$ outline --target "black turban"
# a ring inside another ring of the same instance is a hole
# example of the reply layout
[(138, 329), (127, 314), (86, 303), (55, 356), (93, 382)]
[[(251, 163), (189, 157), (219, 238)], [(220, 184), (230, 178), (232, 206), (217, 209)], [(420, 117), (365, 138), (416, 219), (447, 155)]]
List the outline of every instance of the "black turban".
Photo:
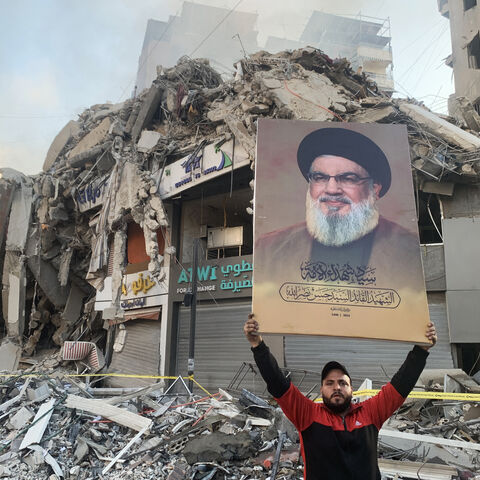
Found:
[(391, 170), (386, 156), (376, 143), (364, 135), (348, 129), (342, 128), (323, 128), (314, 131), (303, 138), (298, 148), (297, 155), (297, 159), (299, 167), (304, 177), (308, 180), (308, 176), (312, 162), (318, 157), (324, 155), (331, 155), (346, 158), (356, 163), (364, 168), (373, 179), (375, 183), (382, 185), (379, 195), (381, 198), (389, 190), (391, 183)]

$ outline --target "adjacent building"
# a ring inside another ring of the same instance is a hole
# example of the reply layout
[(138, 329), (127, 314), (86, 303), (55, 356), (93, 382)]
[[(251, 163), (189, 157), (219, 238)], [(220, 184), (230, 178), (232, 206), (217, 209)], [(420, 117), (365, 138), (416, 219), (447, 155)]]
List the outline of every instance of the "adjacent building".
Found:
[(234, 63), (245, 56), (258, 50), (256, 25), (257, 19), (257, 14), (208, 6), (190, 2), (183, 2), (181, 13), (177, 16), (170, 16), (168, 21), (148, 20), (146, 31), (138, 65), (136, 85), (137, 93), (149, 87), (158, 74), (157, 67), (173, 67), (181, 57), (186, 55), (195, 58), (207, 58), (218, 71), (232, 73)]
[(272, 37), (267, 38), (266, 50), (273, 52), (285, 49), (294, 49), (309, 45), (319, 48), (332, 58), (346, 58), (350, 61), (353, 68), (360, 73), (365, 73), (371, 80), (375, 81), (380, 89), (388, 93), (392, 93), (394, 89), (390, 24), (390, 20), (362, 16), (350, 17), (336, 15), (318, 11), (314, 11), (310, 17), (298, 41)]
[(480, 112), (480, 9), (477, 0), (437, 0), (440, 13), (445, 17), (449, 19), (451, 36), (452, 54), (447, 58), (446, 63), (453, 69), (455, 86), (455, 95), (451, 97), (448, 110), (452, 111), (453, 105), (453, 97), (465, 97), (472, 103), (478, 114)]

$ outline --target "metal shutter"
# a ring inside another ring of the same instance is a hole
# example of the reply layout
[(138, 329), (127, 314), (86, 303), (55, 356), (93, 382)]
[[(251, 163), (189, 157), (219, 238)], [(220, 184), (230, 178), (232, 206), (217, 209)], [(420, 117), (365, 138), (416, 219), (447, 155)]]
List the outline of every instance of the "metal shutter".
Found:
[[(244, 302), (209, 304), (197, 304), (196, 332), (195, 337), (195, 378), (197, 382), (212, 393), (218, 392), (218, 388), (226, 388), (243, 362), (253, 362), (252, 354), (248, 343), (243, 334), (243, 325), (252, 308), (250, 299)], [(179, 313), (176, 364), (176, 375), (186, 376), (189, 344), (189, 333), (190, 309), (182, 306)], [(241, 387), (255, 392), (264, 391), (264, 381), (258, 376), (248, 375)]]
[[(123, 348), (120, 352), (113, 352), (112, 360), (108, 370), (109, 373), (117, 373), (137, 375), (151, 375), (156, 376), (160, 375), (160, 339), (161, 323), (160, 321), (132, 319), (124, 323), (126, 330), (126, 336)], [(149, 385), (159, 381), (151, 378), (144, 379), (140, 378), (107, 377), (108, 386), (115, 387), (133, 387)]]
[[(366, 377), (370, 378), (376, 386), (382, 385), (389, 380), (403, 362), (411, 346), (400, 342), (329, 337), (286, 336), (285, 341), (285, 354), (287, 367), (294, 369), (301, 369), (320, 372), (324, 364), (330, 360), (336, 360), (345, 364), (352, 378), (355, 389)], [(435, 323), (438, 335), (438, 344), (430, 350), (426, 368), (453, 368), (453, 362), (448, 332), (445, 298), (444, 292), (428, 293), (430, 317)]]

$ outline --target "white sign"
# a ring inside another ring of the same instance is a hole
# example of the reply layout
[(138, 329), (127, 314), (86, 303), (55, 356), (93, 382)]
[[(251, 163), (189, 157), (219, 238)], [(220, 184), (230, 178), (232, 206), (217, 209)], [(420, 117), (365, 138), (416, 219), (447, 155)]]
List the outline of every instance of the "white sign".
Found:
[(235, 143), (235, 151), (234, 148), (234, 141), (231, 140), (222, 144), (218, 143), (209, 144), (195, 155), (191, 154), (165, 167), (160, 185), (160, 194), (162, 199), (168, 198), (195, 185), (206, 181), (232, 171), (234, 169), (249, 165), (250, 161), (246, 152), (239, 143)]
[[(168, 299), (168, 287), (166, 282), (160, 282), (153, 277), (148, 270), (144, 271), (125, 275), (123, 281), (120, 305), (123, 310), (129, 310), (156, 306), (166, 304)], [(102, 311), (106, 308), (111, 306), (112, 294), (112, 281), (111, 277), (106, 277), (103, 291), (97, 291), (95, 306), (95, 311)]]
[(110, 178), (108, 175), (96, 179), (76, 191), (74, 195), (74, 199), (78, 209), (81, 213), (103, 204), (106, 191), (109, 183)]

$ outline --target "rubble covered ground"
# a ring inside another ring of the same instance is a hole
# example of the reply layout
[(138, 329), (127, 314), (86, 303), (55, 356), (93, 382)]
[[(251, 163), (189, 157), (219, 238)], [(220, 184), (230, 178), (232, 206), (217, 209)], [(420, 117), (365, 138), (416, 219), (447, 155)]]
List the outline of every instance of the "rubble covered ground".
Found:
[[(251, 413), (252, 396), (223, 392), (201, 398), (188, 392), (165, 395), (163, 382), (135, 392), (104, 388), (64, 375), (75, 372), (64, 347), (81, 342), (90, 345), (88, 371), (101, 373), (110, 360), (113, 338), (107, 320), (123, 316), (120, 302), (127, 223), (131, 218), (143, 228), (151, 275), (161, 281), (165, 275), (155, 236), (169, 224), (161, 198), (160, 181), (171, 162), (200, 150), (206, 143), (229, 141), (233, 136), (248, 154), (254, 172), (256, 121), (261, 117), (341, 122), (372, 122), (405, 124), (408, 130), (416, 191), (432, 192), (449, 190), (453, 183), (478, 183), (480, 171), (480, 117), (466, 99), (459, 100), (455, 118), (438, 116), (414, 100), (393, 99), (386, 96), (363, 74), (356, 74), (345, 59), (333, 60), (317, 49), (307, 48), (272, 55), (261, 51), (237, 63), (235, 78), (226, 82), (202, 59), (181, 58), (175, 67), (162, 70), (150, 88), (124, 103), (93, 105), (61, 130), (49, 149), (41, 175), (27, 176), (9, 169), (1, 170), (0, 261), (3, 266), (1, 324), (5, 335), (0, 346), (0, 367), (4, 372), (0, 386), (0, 478), (148, 478), (193, 479), (302, 478), (296, 434), (272, 405), (264, 406), (262, 417)], [(479, 471), (479, 406), (468, 401), (429, 400), (409, 401), (389, 423), (390, 433), (380, 434), (383, 478), (473, 478)], [(103, 288), (109, 265), (109, 246), (113, 237), (116, 243), (112, 257), (112, 304), (103, 314), (94, 310), (95, 292)], [(452, 377), (462, 392), (479, 393), (480, 389), (475, 379), (459, 379), (457, 370)], [(423, 390), (448, 391), (447, 376), (422, 383)], [(176, 255), (167, 237), (165, 255)], [(102, 209), (90, 208), (102, 196)]]

